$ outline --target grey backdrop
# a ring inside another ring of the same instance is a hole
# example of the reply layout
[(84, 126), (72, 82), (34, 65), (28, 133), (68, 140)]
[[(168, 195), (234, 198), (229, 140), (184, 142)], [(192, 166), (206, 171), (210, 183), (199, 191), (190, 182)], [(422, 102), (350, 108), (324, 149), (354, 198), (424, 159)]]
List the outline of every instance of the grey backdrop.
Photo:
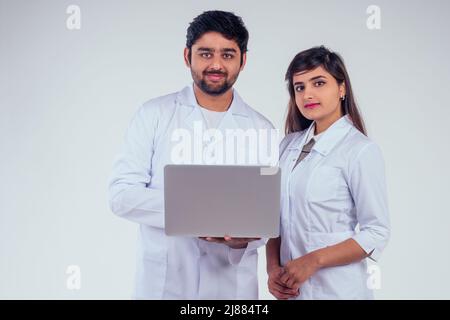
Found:
[[(449, 50), (450, 2), (446, 1), (311, 1), (103, 1), (97, 0), (49, 1), (0, 1), (0, 298), (60, 298), (64, 299), (129, 298), (132, 290), (137, 225), (113, 216), (107, 205), (107, 182), (112, 163), (132, 114), (147, 99), (178, 90), (190, 82), (190, 74), (182, 59), (186, 28), (193, 17), (208, 9), (231, 10), (242, 16), (250, 32), (248, 64), (237, 83), (237, 88), (246, 101), (269, 118), (281, 130), (286, 109), (287, 95), (283, 75), (295, 52), (323, 43), (344, 56), (370, 135), (382, 148), (386, 163), (392, 227), (392, 238), (380, 261), (381, 287), (376, 293), (377, 298), (450, 298), (450, 214), (448, 205), (450, 169), (449, 134), (450, 107), (448, 101), (450, 70)], [(81, 8), (81, 30), (70, 30), (66, 28), (67, 7), (73, 4)], [(81, 290), (69, 290), (66, 286), (68, 265), (79, 265), (81, 272)], [(369, 30), (366, 25), (368, 6), (374, 4), (381, 8), (381, 30)], [(262, 262), (259, 266), (261, 298), (271, 298), (266, 288), (265, 266)]]

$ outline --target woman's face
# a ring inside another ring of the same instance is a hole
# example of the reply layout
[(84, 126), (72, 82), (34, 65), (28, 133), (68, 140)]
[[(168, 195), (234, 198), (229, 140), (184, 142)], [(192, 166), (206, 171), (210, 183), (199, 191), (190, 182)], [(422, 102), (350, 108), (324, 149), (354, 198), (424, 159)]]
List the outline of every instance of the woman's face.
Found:
[(345, 94), (345, 88), (344, 84), (339, 85), (334, 77), (321, 66), (314, 69), (294, 74), (293, 81), (296, 105), (303, 116), (308, 119), (316, 122), (317, 126), (325, 130), (342, 116), (341, 104), (340, 100)]

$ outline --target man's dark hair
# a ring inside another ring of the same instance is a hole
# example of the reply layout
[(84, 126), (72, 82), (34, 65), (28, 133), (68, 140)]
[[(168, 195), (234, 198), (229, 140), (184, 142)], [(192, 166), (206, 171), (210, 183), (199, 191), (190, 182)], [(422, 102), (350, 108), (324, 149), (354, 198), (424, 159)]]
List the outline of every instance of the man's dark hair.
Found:
[(204, 12), (195, 18), (190, 24), (187, 30), (186, 41), (186, 46), (189, 50), (189, 62), (191, 62), (191, 49), (195, 42), (207, 32), (217, 32), (223, 35), (226, 39), (233, 40), (236, 42), (241, 52), (241, 66), (243, 62), (243, 54), (247, 52), (247, 47), (249, 36), (248, 32), (243, 22), (241, 17), (236, 16), (234, 13), (214, 10), (215, 11), (208, 11)]

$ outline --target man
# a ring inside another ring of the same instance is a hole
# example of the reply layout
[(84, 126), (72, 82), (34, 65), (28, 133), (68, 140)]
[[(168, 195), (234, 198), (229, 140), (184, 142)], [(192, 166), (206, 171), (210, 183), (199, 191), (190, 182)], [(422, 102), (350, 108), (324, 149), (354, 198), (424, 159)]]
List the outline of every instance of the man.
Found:
[[(257, 273), (257, 248), (264, 243), (253, 239), (167, 237), (164, 231), (164, 165), (181, 162), (174, 158), (179, 156), (174, 150), (178, 132), (194, 132), (198, 124), (223, 132), (233, 130), (270, 130), (274, 128), (268, 120), (245, 104), (232, 87), (246, 63), (248, 33), (241, 19), (232, 13), (220, 11), (208, 11), (195, 18), (188, 28), (184, 59), (191, 72), (194, 83), (179, 92), (151, 100), (143, 105), (137, 112), (128, 129), (123, 150), (114, 166), (110, 187), (110, 205), (113, 213), (140, 224), (135, 292), (134, 299), (254, 299), (258, 298)], [(184, 159), (181, 163), (194, 163), (199, 161)], [(212, 163), (221, 164), (228, 162), (218, 159)], [(230, 158), (228, 153), (227, 159), (235, 159), (234, 163), (239, 164), (235, 157)], [(249, 148), (238, 148), (238, 153)], [(201, 156), (200, 164), (204, 162)]]

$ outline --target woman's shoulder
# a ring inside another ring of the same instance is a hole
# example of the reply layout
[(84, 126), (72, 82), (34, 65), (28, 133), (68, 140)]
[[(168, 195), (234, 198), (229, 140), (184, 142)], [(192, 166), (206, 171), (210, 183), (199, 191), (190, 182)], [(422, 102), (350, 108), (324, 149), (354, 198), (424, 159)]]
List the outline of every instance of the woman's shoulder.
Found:
[(378, 157), (382, 157), (381, 149), (376, 142), (358, 130), (357, 128), (353, 127), (346, 139), (346, 143), (347, 149), (345, 152), (351, 159), (356, 160), (360, 158), (361, 156), (366, 155), (374, 156)]
[(348, 138), (352, 143), (356, 143), (358, 145), (364, 145), (372, 143), (372, 141), (368, 136), (364, 134), (354, 126), (352, 125), (351, 129), (349, 133)]

